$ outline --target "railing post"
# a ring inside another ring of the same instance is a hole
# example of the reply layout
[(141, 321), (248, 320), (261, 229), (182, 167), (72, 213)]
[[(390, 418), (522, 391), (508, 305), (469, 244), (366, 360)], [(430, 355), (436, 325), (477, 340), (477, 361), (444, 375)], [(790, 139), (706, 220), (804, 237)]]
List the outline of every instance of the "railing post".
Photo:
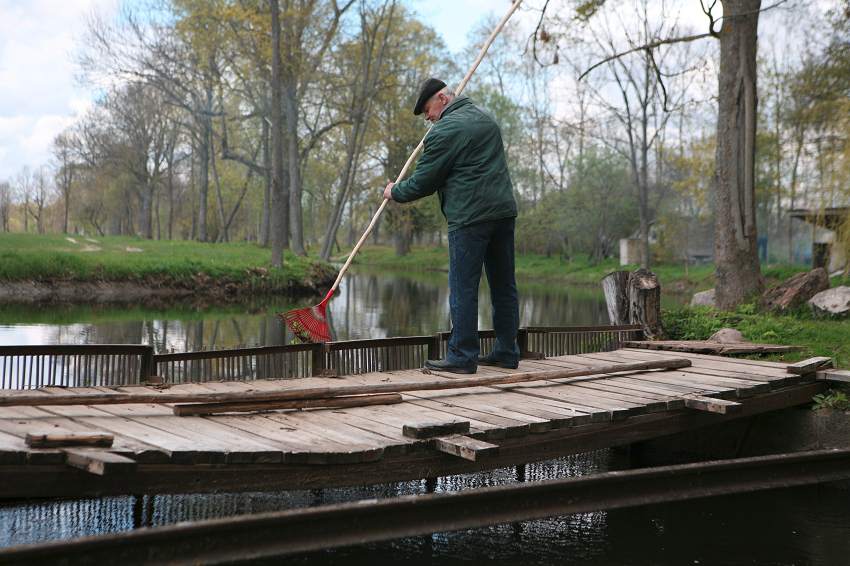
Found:
[(154, 360), (154, 352), (152, 346), (147, 346), (144, 351), (141, 357), (139, 383), (147, 382), (152, 375), (155, 369)]
[(520, 353), (520, 358), (525, 358), (528, 353), (528, 335), (527, 328), (518, 328), (517, 340)]
[(437, 332), (433, 337), (428, 343), (427, 348), (427, 358), (433, 360), (439, 359), (440, 355), (441, 335)]
[(313, 345), (312, 352), (312, 376), (321, 376), (325, 368), (325, 343), (318, 343)]

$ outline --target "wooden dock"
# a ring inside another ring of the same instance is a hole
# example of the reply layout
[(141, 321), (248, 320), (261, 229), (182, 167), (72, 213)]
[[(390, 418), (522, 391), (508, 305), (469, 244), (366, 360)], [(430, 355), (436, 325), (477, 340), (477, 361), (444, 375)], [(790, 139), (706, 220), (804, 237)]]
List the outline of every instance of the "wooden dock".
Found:
[[(365, 484), (439, 476), (542, 460), (587, 450), (628, 443), (808, 402), (825, 384), (814, 376), (790, 373), (787, 364), (695, 354), (624, 348), (612, 351), (522, 361), (518, 370), (479, 367), (479, 377), (525, 372), (543, 372), (677, 358), (690, 359), (691, 367), (569, 379), (566, 383), (552, 380), (447, 390), (403, 392), (401, 403), (349, 408), (298, 410), (207, 416), (176, 416), (168, 403), (0, 407), (0, 498), (75, 496), (99, 494), (309, 488)], [(193, 383), (167, 387), (139, 386), (108, 388), (43, 388), (36, 391), (46, 397), (73, 394), (83, 399), (90, 394), (140, 392), (153, 394), (272, 391), (360, 384), (403, 384), (460, 379), (457, 375), (424, 374), (418, 370), (399, 370), (329, 378), (311, 377), (299, 379)], [(32, 448), (25, 443), (27, 435), (52, 431), (84, 433), (96, 432), (114, 436), (112, 447)], [(403, 428), (438, 424), (464, 426), (467, 422), (469, 432), (445, 432), (437, 438), (411, 438)]]

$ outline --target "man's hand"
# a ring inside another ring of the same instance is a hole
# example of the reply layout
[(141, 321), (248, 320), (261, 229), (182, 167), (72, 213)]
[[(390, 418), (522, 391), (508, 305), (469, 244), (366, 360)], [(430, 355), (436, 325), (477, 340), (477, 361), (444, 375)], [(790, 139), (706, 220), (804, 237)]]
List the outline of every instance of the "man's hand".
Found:
[(384, 199), (390, 200), (391, 201), (393, 200), (392, 195), (392, 189), (395, 183), (390, 181), (386, 186), (383, 193)]

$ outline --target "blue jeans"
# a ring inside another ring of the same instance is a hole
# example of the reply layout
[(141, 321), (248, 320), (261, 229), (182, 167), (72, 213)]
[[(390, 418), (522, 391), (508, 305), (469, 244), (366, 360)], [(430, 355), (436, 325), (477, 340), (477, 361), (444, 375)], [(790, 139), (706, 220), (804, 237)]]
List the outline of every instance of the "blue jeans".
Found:
[(516, 339), (519, 323), (518, 299), (514, 269), (514, 242), (515, 218), (484, 222), (460, 228), (448, 234), (450, 259), (449, 266), (450, 302), (452, 332), (448, 347), (447, 361), (453, 365), (466, 366), (476, 366), (479, 353), (478, 322), (478, 290), (483, 265), (486, 272), (491, 294), (493, 322), (496, 338), (493, 355), (497, 360), (509, 363), (518, 361), (520, 354)]

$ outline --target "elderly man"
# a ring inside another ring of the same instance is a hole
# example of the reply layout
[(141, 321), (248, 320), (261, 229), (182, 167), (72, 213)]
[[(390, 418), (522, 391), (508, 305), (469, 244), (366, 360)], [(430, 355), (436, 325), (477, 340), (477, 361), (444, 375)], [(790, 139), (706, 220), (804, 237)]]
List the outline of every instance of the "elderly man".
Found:
[[(427, 120), (434, 123), (424, 142), (424, 151), (412, 176), (396, 184), (389, 182), (384, 191), (384, 197), (401, 203), (413, 201), (438, 192), (443, 214), (448, 222), (450, 304), (452, 331), (446, 359), (425, 361), (428, 369), (464, 374), (475, 373), (478, 364), (516, 368), (520, 355), (516, 340), (519, 321), (517, 292), (514, 271), (514, 232), (517, 209), (499, 127), (491, 115), (475, 105), (467, 96), (455, 97), (442, 81), (431, 77), (422, 84), (414, 110), (415, 115), (425, 114)], [(483, 265), (490, 286), (496, 342), (493, 352), (485, 357), (479, 357), (478, 322), (478, 291)]]

